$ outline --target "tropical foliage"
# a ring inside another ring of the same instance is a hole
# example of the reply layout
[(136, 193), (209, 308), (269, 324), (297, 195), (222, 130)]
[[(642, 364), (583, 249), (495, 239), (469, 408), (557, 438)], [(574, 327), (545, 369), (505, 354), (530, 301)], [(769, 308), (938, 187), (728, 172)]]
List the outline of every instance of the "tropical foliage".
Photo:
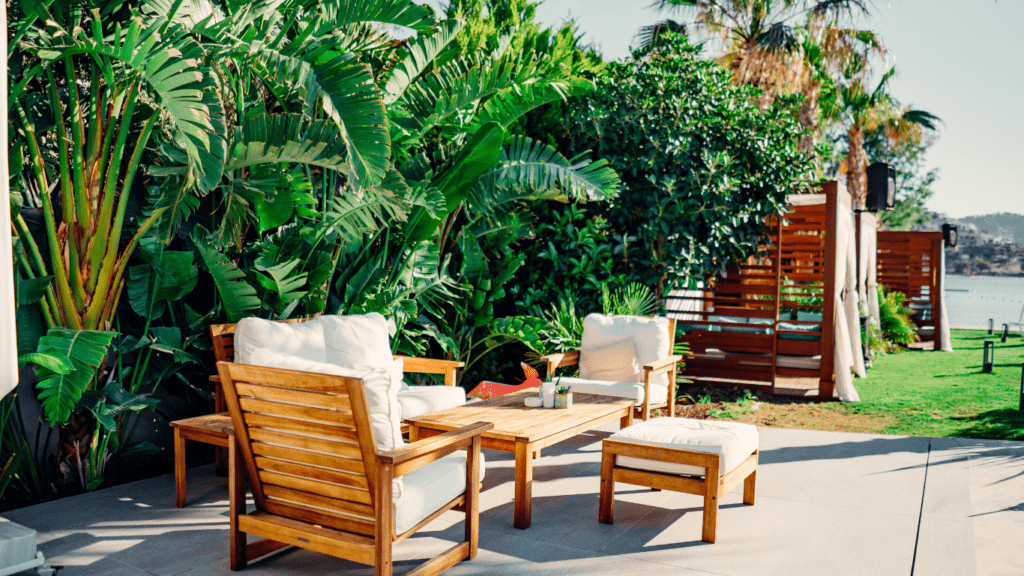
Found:
[(798, 147), (802, 131), (793, 117), (792, 101), (781, 98), (765, 109), (757, 104), (758, 89), (734, 84), (728, 70), (698, 57), (700, 48), (689, 45), (683, 37), (666, 32), (660, 46), (636, 53), (633, 61), (610, 64), (605, 75), (598, 79), (599, 90), (573, 101), (566, 140), (572, 148), (592, 148), (598, 157), (606, 158), (623, 179), (623, 192), (614, 200), (592, 209), (608, 222), (615, 269), (628, 282), (642, 282), (660, 294), (667, 288), (688, 283), (746, 256), (764, 234), (768, 215), (782, 211), (786, 194), (811, 186), (812, 166)]
[(528, 22), (535, 8), (522, 2), (515, 18), (482, 15), (472, 4), (451, 9), (473, 19), (445, 18), (408, 0), (248, 3), (231, 0), (47, 0), (12, 12), (15, 27), (10, 64), (16, 140), (12, 149), (12, 188), (20, 193), (14, 220), (19, 271), (19, 349), (24, 363), (35, 366), (38, 398), (47, 424), (59, 427), (55, 467), (47, 466), (46, 450), (28, 440), (49, 428), (21, 419), (18, 399), (3, 402), (3, 487), (14, 486), (21, 498), (40, 498), (65, 485), (91, 490), (138, 455), (151, 455), (157, 447), (136, 441), (137, 413), (173, 396), (172, 413), (206, 401), (207, 325), (252, 315), (281, 318), (380, 311), (396, 322), (399, 351), (454, 357), (472, 363), (500, 345), (530, 338), (531, 320), (498, 317), (492, 302), (505, 296), (503, 286), (524, 262), (507, 247), (530, 232), (530, 222), (518, 213), (525, 201), (601, 200), (619, 193), (619, 178), (601, 161), (567, 154), (513, 129), (533, 109), (592, 91), (593, 83), (577, 75), (584, 62), (570, 27), (553, 33)]
[[(841, 142), (847, 122), (860, 123), (866, 152), (901, 159), (911, 190), (917, 163), (935, 119), (880, 95), (859, 120), (851, 97), (881, 44), (869, 33), (839, 27), (841, 18), (864, 8), (859, 2), (674, 2), (696, 6), (695, 23), (666, 22), (645, 32), (646, 48), (623, 62), (607, 62), (581, 42), (572, 22), (550, 30), (535, 23), (538, 4), (531, 0), (452, 0), (441, 12), (413, 0), (43, 0), (9, 4), (10, 157), (19, 355), (35, 376), (0, 404), (0, 508), (121, 481), (162, 456), (160, 447), (140, 439), (153, 411), (161, 422), (209, 410), (212, 362), (208, 326), (252, 316), (279, 319), (376, 311), (394, 321), (397, 352), (462, 360), (469, 385), (527, 357), (577, 346), (586, 313), (655, 314), (662, 291), (721, 270), (756, 246), (767, 216), (779, 211), (785, 194), (809, 186), (813, 171), (840, 166), (830, 141)], [(728, 40), (723, 57), (710, 61), (680, 35), (700, 28)]]

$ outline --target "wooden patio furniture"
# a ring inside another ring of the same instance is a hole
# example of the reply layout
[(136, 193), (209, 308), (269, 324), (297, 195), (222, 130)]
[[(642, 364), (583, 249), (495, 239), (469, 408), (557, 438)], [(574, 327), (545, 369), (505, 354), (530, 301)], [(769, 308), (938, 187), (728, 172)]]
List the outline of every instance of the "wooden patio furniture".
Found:
[[(757, 433), (755, 426), (730, 422), (711, 422), (677, 418), (657, 418), (624, 429), (603, 441), (598, 520), (609, 525), (614, 522), (614, 495), (616, 482), (703, 496), (702, 540), (711, 543), (716, 541), (720, 498), (731, 491), (740, 481), (744, 483), (743, 504), (754, 505), (758, 462)], [(726, 427), (750, 427), (754, 437), (741, 438), (744, 434), (719, 434), (713, 429)], [(705, 429), (686, 439), (686, 428), (696, 422)], [(708, 450), (715, 439), (721, 440), (716, 452)]]
[[(675, 344), (676, 322), (675, 318), (668, 318), (669, 349), (669, 355), (640, 365), (643, 372), (644, 398), (642, 404), (636, 408), (637, 413), (642, 420), (647, 420), (650, 416), (651, 409), (667, 407), (670, 415), (674, 414), (676, 395), (676, 384), (677, 364), (684, 358), (680, 356), (671, 354)], [(541, 357), (541, 361), (545, 362), (547, 367), (547, 380), (554, 380), (557, 368), (580, 365), (581, 349), (567, 352), (553, 354)], [(655, 375), (668, 373), (667, 402), (651, 402), (651, 380)], [(596, 394), (595, 389), (587, 388), (586, 392)]]
[[(185, 456), (186, 440), (209, 444), (215, 447), (215, 468), (222, 476), (227, 474), (227, 458), (228, 436), (231, 426), (219, 375), (211, 375), (210, 379), (215, 385), (214, 413), (171, 422), (175, 435), (175, 505), (180, 508), (186, 506), (186, 461)], [(457, 370), (464, 366), (463, 362), (407, 357), (402, 357), (405, 373), (434, 374), (443, 375), (447, 386), (455, 386)], [(238, 324), (222, 324), (209, 327), (216, 362), (235, 362), (234, 335)], [(281, 323), (292, 324), (305, 322), (309, 319), (287, 319), (275, 321)], [(408, 433), (408, 427), (403, 424), (403, 433)]]
[(545, 447), (553, 445), (609, 422), (619, 421), (622, 428), (632, 424), (634, 415), (634, 402), (630, 399), (590, 394), (574, 393), (573, 407), (566, 409), (529, 408), (524, 405), (525, 397), (537, 397), (537, 389), (533, 388), (405, 420), (410, 425), (409, 438), (413, 443), (419, 438), (427, 438), (457, 430), (471, 423), (481, 421), (493, 423), (493, 428), (483, 433), (482, 448), (515, 454), (515, 482), (514, 527), (521, 529), (530, 528), (532, 515), (532, 484), (534, 455)]
[[(415, 576), (435, 575), (463, 560), (477, 555), (481, 453), (481, 436), (494, 426), (488, 423), (477, 423), (385, 452), (378, 452), (361, 379), (219, 362), (218, 369), (237, 440), (230, 450), (230, 569), (243, 569), (250, 561), (289, 544), (375, 567), (376, 576), (392, 575), (392, 548), (448, 510), (465, 511), (465, 540), (406, 573)], [(428, 500), (416, 501), (425, 517), (413, 526), (399, 533), (396, 518), (406, 500), (395, 501), (394, 480), (404, 478), (407, 493), (411, 474), (426, 466), (444, 464), (437, 461), (459, 450), (465, 450), (465, 489), (456, 486), (457, 496), (432, 510)], [(245, 477), (251, 485), (256, 511), (246, 513)], [(247, 544), (247, 533), (261, 538)]]

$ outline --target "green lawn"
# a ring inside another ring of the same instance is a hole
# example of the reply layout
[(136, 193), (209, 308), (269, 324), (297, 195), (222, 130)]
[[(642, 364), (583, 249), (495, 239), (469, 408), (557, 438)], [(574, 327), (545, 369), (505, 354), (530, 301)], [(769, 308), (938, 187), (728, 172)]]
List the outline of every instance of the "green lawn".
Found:
[[(853, 380), (862, 400), (857, 403), (822, 402), (787, 396), (754, 395), (737, 388), (693, 386), (681, 388), (685, 394), (702, 402), (678, 407), (677, 414), (688, 417), (705, 417), (741, 421), (763, 426), (934, 437), (962, 437), (1024, 440), (1024, 413), (1018, 411), (1022, 364), (1024, 360), (1024, 340), (1014, 333), (1005, 344), (981, 331), (955, 330), (953, 334), (954, 353), (909, 350), (877, 358), (865, 379)], [(982, 374), (982, 348), (985, 339), (995, 340), (995, 371), (990, 374)]]
[[(854, 380), (862, 401), (859, 405), (843, 404), (843, 410), (890, 417), (890, 423), (877, 431), (881, 433), (922, 436), (1024, 439), (1024, 414), (1018, 411), (1022, 364), (1024, 360), (1024, 340), (1014, 332), (1004, 345), (997, 335), (989, 336), (983, 331), (953, 330), (953, 353), (908, 351), (877, 358), (866, 379)], [(983, 342), (991, 338), (996, 344), (994, 373), (982, 374)]]

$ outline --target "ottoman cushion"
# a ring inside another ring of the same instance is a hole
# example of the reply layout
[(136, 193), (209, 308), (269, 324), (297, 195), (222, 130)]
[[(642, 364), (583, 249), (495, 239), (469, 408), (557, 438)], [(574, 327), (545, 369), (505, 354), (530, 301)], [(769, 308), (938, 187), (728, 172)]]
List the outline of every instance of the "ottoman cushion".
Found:
[[(638, 441), (649, 445), (683, 449), (699, 452), (721, 455), (721, 474), (725, 474), (738, 466), (758, 448), (759, 436), (757, 428), (749, 424), (666, 417), (652, 419), (632, 425), (612, 435), (611, 439)], [(702, 467), (623, 456), (617, 456), (616, 466), (673, 474), (693, 476), (704, 476), (706, 470)]]

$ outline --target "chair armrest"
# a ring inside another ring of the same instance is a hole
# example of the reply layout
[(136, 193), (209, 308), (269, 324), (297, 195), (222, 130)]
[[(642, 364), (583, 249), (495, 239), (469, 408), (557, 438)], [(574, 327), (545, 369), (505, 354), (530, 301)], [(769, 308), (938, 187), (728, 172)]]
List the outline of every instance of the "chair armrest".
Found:
[(678, 355), (674, 355), (661, 359), (660, 359), (643, 366), (644, 372), (649, 372), (653, 375), (668, 371), (675, 368), (676, 363), (682, 360), (682, 357)]
[(552, 378), (557, 368), (565, 366), (571, 366), (578, 365), (580, 357), (580, 350), (553, 354), (541, 357), (540, 360), (546, 363), (547, 371), (547, 378)]
[(393, 356), (394, 360), (403, 359), (403, 371), (408, 373), (431, 374), (441, 374), (445, 376), (445, 385), (452, 386), (456, 384), (456, 370), (465, 366), (464, 362), (444, 360), (410, 357), (406, 356)]
[(478, 422), (473, 424), (422, 440), (417, 441), (399, 448), (386, 452), (378, 453), (377, 458), (378, 463), (393, 466), (395, 470), (394, 476), (399, 477), (456, 451), (467, 447), (472, 444), (473, 439), (494, 428), (494, 424), (487, 422)]

